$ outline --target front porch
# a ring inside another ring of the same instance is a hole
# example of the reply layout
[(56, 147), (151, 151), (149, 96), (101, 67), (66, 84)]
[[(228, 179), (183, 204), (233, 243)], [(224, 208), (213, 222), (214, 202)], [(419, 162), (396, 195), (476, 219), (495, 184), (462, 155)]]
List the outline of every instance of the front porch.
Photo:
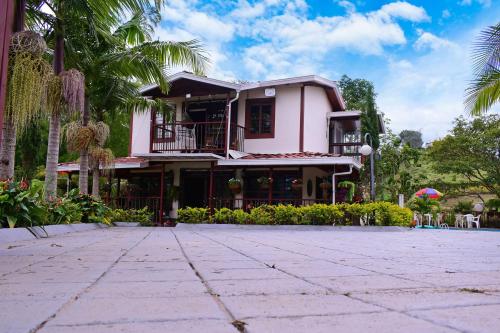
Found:
[[(115, 208), (142, 208), (146, 206), (154, 213), (155, 222), (161, 222), (177, 217), (177, 209), (188, 207), (208, 207), (212, 213), (214, 209), (226, 208), (247, 210), (262, 205), (268, 204), (272, 205), (283, 204), (298, 206), (320, 203), (332, 203), (333, 186), (323, 188), (322, 183), (330, 183), (333, 166), (307, 166), (231, 167), (217, 165), (217, 161), (198, 161), (156, 162), (150, 161), (148, 168), (140, 169), (118, 170), (110, 181), (110, 195), (105, 197), (110, 205)], [(232, 191), (227, 184), (232, 177), (241, 180), (241, 191)], [(335, 202), (342, 202), (346, 200), (346, 189), (335, 188)], [(340, 177), (337, 181), (348, 179), (355, 180), (359, 176), (355, 170), (351, 175)], [(336, 165), (336, 172), (344, 171), (349, 168), (345, 165)], [(268, 184), (259, 183), (259, 179), (271, 179)]]

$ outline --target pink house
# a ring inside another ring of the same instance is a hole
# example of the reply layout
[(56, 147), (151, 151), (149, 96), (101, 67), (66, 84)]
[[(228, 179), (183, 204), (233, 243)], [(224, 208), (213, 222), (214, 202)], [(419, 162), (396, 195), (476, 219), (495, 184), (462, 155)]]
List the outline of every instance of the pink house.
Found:
[[(338, 202), (344, 200), (344, 196), (335, 185), (341, 179), (357, 179), (361, 163), (358, 149), (361, 145), (360, 111), (347, 111), (336, 82), (314, 75), (243, 84), (228, 82), (181, 72), (169, 78), (171, 86), (168, 94), (163, 94), (157, 86), (146, 86), (141, 91), (146, 98), (164, 98), (172, 108), (164, 112), (154, 111), (133, 114), (131, 118), (129, 157), (115, 160), (114, 194), (108, 193), (107, 198), (117, 206), (139, 208), (147, 205), (155, 214), (157, 220), (175, 216), (179, 207), (247, 208), (262, 204), (283, 204), (304, 205), (316, 202)], [(76, 172), (78, 164), (60, 164), (59, 171)], [(230, 190), (228, 182), (240, 183), (240, 190)]]

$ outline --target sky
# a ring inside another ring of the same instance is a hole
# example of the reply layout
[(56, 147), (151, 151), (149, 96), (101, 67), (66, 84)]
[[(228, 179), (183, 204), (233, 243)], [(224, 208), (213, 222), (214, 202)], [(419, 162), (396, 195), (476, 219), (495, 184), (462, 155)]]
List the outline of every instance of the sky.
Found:
[[(352, 0), (170, 0), (162, 13), (162, 21), (156, 32), (156, 39), (179, 41), (197, 39), (203, 44), (211, 62), (206, 74), (210, 77), (231, 81), (236, 80), (255, 81), (314, 74), (338, 81), (344, 73), (352, 78), (362, 78), (374, 82), (378, 108), (390, 122), (389, 127), (397, 134), (403, 129), (420, 130), (423, 134), (424, 142), (429, 142), (445, 135), (452, 128), (455, 117), (465, 114), (463, 104), (464, 91), (472, 77), (471, 52), (475, 38), (483, 28), (497, 23), (500, 17), (500, 0), (417, 0), (399, 1)], [(492, 112), (499, 112), (497, 106)]]

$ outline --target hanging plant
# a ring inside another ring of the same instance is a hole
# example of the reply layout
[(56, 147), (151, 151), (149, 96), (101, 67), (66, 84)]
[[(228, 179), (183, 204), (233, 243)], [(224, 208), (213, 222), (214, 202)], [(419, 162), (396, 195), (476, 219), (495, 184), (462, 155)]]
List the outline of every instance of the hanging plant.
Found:
[(354, 197), (355, 191), (355, 183), (354, 183), (350, 181), (342, 181), (338, 183), (338, 187), (341, 188), (347, 188), (348, 190), (348, 191), (346, 195), (346, 201), (348, 202), (352, 202)]
[(76, 112), (83, 113), (85, 98), (85, 78), (83, 74), (79, 71), (75, 69), (70, 69), (60, 73), (62, 93), (62, 95), (68, 107), (70, 112)]
[(293, 180), (292, 179), (291, 185), (292, 189), (296, 190), (297, 191), (302, 190), (303, 184), (303, 183), (302, 179), (298, 178)]
[(269, 177), (262, 176), (257, 179), (257, 181), (262, 189), (268, 189), (271, 183), (272, 184), (273, 182), (273, 178)]
[(236, 178), (230, 178), (228, 182), (228, 186), (231, 191), (233, 194), (237, 194), (241, 192), (242, 185), (241, 184), (241, 180)]
[(29, 124), (40, 116), (40, 111), (42, 111), (48, 100), (47, 89), (48, 83), (53, 72), (52, 68), (48, 62), (42, 58), (47, 48), (45, 41), (40, 35), (31, 31), (22, 31), (14, 34), (11, 39), (9, 54), (8, 90), (6, 108), (6, 117), (10, 118), (18, 130), (18, 134), (22, 133)]

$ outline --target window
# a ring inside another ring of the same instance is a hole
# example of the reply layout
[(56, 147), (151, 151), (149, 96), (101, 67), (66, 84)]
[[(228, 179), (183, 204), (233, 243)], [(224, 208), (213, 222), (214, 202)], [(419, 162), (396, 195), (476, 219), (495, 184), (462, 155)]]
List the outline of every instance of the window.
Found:
[(246, 139), (265, 138), (274, 138), (275, 118), (275, 101), (274, 97), (269, 99), (257, 99), (247, 100), (246, 111), (246, 124), (247, 132)]
[(169, 122), (169, 118), (172, 116), (169, 114), (170, 110), (165, 110), (161, 111), (155, 110), (153, 113), (153, 117), (154, 131), (153, 129), (154, 140), (157, 142), (162, 142), (173, 141), (175, 138), (174, 124)]

